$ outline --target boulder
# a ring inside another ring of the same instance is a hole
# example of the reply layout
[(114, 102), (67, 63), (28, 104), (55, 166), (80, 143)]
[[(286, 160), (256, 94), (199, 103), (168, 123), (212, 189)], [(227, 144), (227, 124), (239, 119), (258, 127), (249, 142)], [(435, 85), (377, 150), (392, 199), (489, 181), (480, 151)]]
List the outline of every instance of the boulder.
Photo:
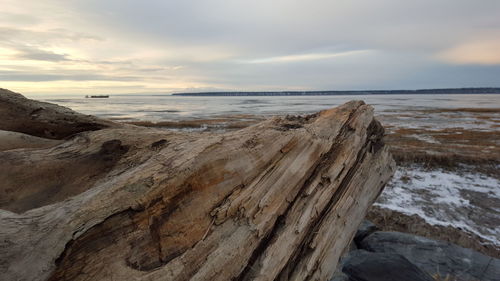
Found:
[(357, 251), (350, 252), (343, 262), (342, 271), (353, 281), (428, 281), (435, 281), (428, 273), (424, 272), (401, 255), (390, 253), (374, 253), (363, 250), (355, 250)]
[(374, 224), (371, 222), (367, 220), (363, 220), (363, 221), (359, 227), (354, 237), (354, 241), (357, 245), (359, 243), (366, 237), (370, 234), (378, 230), (378, 227)]
[(499, 280), (500, 272), (500, 259), (489, 257), (473, 250), (460, 247), (450, 243), (426, 238), (414, 235), (396, 232), (375, 232), (367, 237), (359, 243), (359, 247), (366, 250), (378, 253), (399, 254), (403, 256), (414, 264), (432, 275), (449, 276), (457, 280), (473, 280), (490, 281)]
[(337, 270), (331, 278), (330, 281), (349, 281), (349, 276), (341, 272), (338, 271)]

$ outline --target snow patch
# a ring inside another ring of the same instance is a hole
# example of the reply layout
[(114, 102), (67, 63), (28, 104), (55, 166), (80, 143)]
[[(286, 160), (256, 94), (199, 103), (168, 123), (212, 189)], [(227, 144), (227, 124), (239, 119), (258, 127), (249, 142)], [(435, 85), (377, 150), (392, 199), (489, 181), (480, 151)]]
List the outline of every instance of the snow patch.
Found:
[(411, 137), (415, 139), (429, 143), (436, 144), (440, 144), (440, 142), (434, 138), (430, 136), (427, 135), (423, 135), (413, 134), (408, 136)]
[(452, 172), (441, 170), (427, 170), (418, 166), (412, 167), (399, 167), (394, 176), (374, 205), (384, 208), (394, 210), (409, 215), (418, 215), (428, 223), (434, 225), (451, 226), (475, 234), (496, 245), (500, 246), (500, 212), (498, 203), (500, 202), (500, 180), (480, 173), (464, 172)]

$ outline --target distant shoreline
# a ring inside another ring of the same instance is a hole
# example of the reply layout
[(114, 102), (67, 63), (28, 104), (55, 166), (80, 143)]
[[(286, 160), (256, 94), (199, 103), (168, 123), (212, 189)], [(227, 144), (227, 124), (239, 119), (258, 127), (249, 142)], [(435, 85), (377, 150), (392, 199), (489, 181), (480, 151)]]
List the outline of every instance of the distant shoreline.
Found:
[(500, 94), (500, 88), (449, 88), (447, 89), (430, 89), (408, 90), (366, 90), (344, 91), (248, 91), (250, 92), (242, 91), (233, 91), (199, 92), (177, 93), (173, 93), (174, 96), (318, 96), (341, 95), (379, 95), (424, 94)]

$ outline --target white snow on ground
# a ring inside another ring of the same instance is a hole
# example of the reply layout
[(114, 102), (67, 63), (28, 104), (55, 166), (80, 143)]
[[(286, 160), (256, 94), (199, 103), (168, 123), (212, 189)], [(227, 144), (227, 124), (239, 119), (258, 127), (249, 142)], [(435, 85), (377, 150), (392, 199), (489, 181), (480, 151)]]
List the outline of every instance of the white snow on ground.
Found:
[[(429, 131), (440, 131), (446, 129), (468, 129), (478, 131), (484, 131), (497, 130), (494, 126), (498, 125), (500, 118), (498, 113), (488, 113), (484, 114), (478, 113), (463, 112), (449, 113), (428, 113), (416, 111), (412, 111), (406, 112), (410, 116), (400, 116), (406, 113), (405, 112), (397, 111), (387, 112), (389, 111), (382, 111), (377, 114), (377, 118), (385, 125), (392, 126), (396, 128), (413, 129), (423, 129)], [(480, 119), (483, 117), (488, 117), (491, 119)]]
[(408, 136), (413, 138), (419, 140), (429, 143), (435, 144), (439, 144), (441, 143), (434, 138), (430, 136), (421, 134), (411, 134), (413, 135), (408, 135)]
[(452, 172), (440, 170), (428, 170), (414, 165), (413, 167), (399, 167), (394, 176), (374, 205), (393, 210), (409, 215), (418, 215), (428, 223), (434, 225), (451, 226), (475, 234), (500, 247), (500, 180), (482, 174), (469, 172)]

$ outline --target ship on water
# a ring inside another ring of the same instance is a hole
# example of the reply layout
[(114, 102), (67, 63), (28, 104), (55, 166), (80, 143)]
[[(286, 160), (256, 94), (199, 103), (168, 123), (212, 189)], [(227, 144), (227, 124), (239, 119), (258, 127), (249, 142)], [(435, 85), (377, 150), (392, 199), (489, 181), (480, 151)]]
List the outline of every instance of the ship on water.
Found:
[(86, 95), (85, 98), (109, 98), (109, 95), (90, 95), (92, 96)]

